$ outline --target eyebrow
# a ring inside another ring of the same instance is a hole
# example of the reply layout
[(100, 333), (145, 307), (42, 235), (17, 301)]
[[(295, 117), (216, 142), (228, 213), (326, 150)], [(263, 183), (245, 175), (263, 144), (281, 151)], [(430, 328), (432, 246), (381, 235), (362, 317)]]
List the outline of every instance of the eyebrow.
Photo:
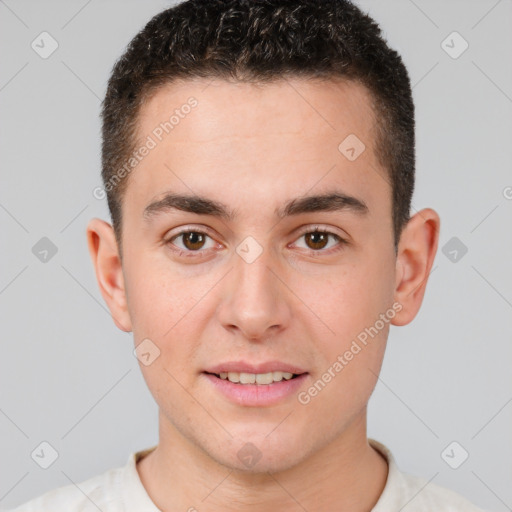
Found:
[[(290, 216), (306, 213), (328, 211), (349, 211), (363, 216), (369, 212), (369, 208), (363, 200), (337, 191), (331, 191), (318, 195), (299, 197), (289, 201), (281, 208), (275, 210), (275, 215), (280, 219)], [(157, 215), (174, 209), (200, 215), (209, 215), (229, 221), (233, 221), (236, 217), (236, 212), (230, 209), (222, 203), (208, 198), (195, 195), (188, 195), (167, 193), (164, 197), (147, 205), (144, 210), (143, 216), (148, 222)]]

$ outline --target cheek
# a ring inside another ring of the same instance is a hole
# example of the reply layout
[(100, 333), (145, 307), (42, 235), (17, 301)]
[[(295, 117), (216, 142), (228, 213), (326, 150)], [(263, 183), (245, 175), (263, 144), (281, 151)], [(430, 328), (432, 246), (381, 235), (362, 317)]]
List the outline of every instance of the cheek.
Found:
[(336, 431), (337, 426), (346, 424), (359, 413), (366, 406), (376, 384), (384, 355), (389, 327), (389, 323), (383, 321), (375, 327), (375, 320), (371, 325), (361, 328), (352, 324), (350, 327), (340, 326), (339, 331), (352, 331), (356, 335), (336, 336), (331, 343), (326, 343), (318, 349), (323, 352), (323, 364), (318, 369), (318, 373), (314, 375), (310, 387), (303, 390), (303, 394), (299, 397), (302, 404), (307, 403), (313, 412), (309, 415), (313, 418), (326, 417), (328, 425), (326, 428), (331, 428)]
[(331, 315), (332, 327), (336, 334), (324, 348), (328, 360), (326, 370), (331, 372), (325, 377), (325, 373), (320, 377), (320, 381), (331, 380), (326, 387), (325, 403), (334, 410), (338, 410), (340, 415), (347, 415), (358, 410), (366, 404), (375, 386), (383, 359), (391, 321), (395, 313), (393, 307), (393, 274), (390, 268), (391, 260), (380, 259), (359, 267), (355, 267), (340, 279), (329, 298), (337, 303), (337, 307), (328, 309)]
[[(130, 316), (132, 321), (134, 344), (137, 349), (139, 363), (143, 376), (157, 403), (162, 407), (167, 400), (173, 403), (182, 395), (180, 384), (187, 386), (190, 376), (187, 372), (191, 365), (195, 348), (194, 341), (199, 338), (194, 331), (199, 324), (187, 321), (197, 302), (194, 292), (180, 279), (170, 279), (162, 277), (163, 273), (155, 272), (143, 272), (142, 265), (137, 273), (131, 275), (130, 290), (128, 301)], [(150, 356), (144, 358), (143, 354), (149, 352)]]
[(129, 312), (132, 322), (134, 335), (136, 342), (146, 338), (151, 338), (159, 343), (163, 343), (172, 338), (182, 321), (197, 303), (200, 298), (200, 290), (196, 290), (185, 277), (177, 273), (171, 273), (169, 263), (155, 258), (144, 262), (143, 257), (132, 259), (134, 263), (128, 267), (127, 299)]
[(342, 348), (345, 341), (350, 340), (359, 334), (365, 328), (373, 324), (392, 304), (393, 291), (389, 268), (384, 268), (384, 264), (376, 262), (374, 266), (368, 265), (353, 265), (341, 267), (333, 267), (320, 275), (302, 277), (295, 285), (294, 289), (298, 291), (298, 295), (306, 298), (304, 302), (317, 319), (327, 326), (331, 336), (327, 336), (330, 345), (337, 349)]
[(352, 406), (362, 405), (372, 392), (382, 363), (390, 324), (395, 312), (392, 307), (393, 301), (393, 275), (390, 267), (392, 259), (376, 258), (372, 261), (361, 262), (330, 273), (329, 278), (323, 282), (311, 280), (307, 284), (311, 292), (311, 308), (328, 327), (330, 332), (325, 336), (317, 337), (317, 349), (322, 355), (322, 365), (316, 378), (320, 378), (319, 388), (328, 381), (325, 399), (329, 402), (336, 402), (338, 406), (343, 404), (350, 410)]

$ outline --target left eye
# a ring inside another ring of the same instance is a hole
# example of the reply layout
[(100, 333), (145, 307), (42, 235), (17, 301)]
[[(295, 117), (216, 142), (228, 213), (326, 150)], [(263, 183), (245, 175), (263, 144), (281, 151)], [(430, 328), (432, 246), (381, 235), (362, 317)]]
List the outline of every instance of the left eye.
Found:
[(339, 236), (333, 233), (328, 231), (316, 230), (303, 233), (299, 238), (299, 240), (304, 238), (306, 245), (306, 249), (312, 250), (318, 252), (324, 250), (327, 246), (329, 242), (329, 238), (333, 239), (338, 242), (343, 242), (343, 239)]

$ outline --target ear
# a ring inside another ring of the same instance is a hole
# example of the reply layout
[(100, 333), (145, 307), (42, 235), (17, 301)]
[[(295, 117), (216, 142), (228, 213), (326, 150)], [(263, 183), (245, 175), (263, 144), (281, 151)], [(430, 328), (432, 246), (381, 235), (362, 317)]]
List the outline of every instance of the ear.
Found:
[(424, 295), (426, 287), (437, 249), (439, 236), (440, 222), (439, 216), (433, 209), (427, 208), (416, 213), (409, 221), (402, 231), (399, 242), (396, 263), (396, 277), (394, 300), (403, 306), (401, 310), (396, 314), (391, 323), (398, 326), (405, 325), (411, 322), (419, 311)]
[(97, 218), (94, 218), (89, 221), (86, 231), (89, 251), (94, 266), (98, 284), (102, 295), (108, 306), (116, 326), (123, 331), (128, 332), (132, 331), (132, 324), (128, 312), (123, 273), (116, 240), (113, 228), (109, 223)]

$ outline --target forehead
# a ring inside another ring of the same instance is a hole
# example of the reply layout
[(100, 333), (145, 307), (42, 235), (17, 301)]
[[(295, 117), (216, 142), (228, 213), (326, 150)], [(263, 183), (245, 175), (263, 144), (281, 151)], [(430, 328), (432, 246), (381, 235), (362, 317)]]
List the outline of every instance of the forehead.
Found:
[(233, 82), (217, 79), (192, 79), (164, 85), (152, 94), (140, 111), (138, 123), (138, 135), (145, 135), (155, 129), (155, 121), (166, 121), (175, 110), (187, 110), (186, 105), (193, 97), (200, 107), (193, 109), (195, 124), (178, 122), (172, 128), (173, 142), (206, 142), (214, 136), (218, 141), (222, 136), (235, 137), (261, 137), (276, 134), (298, 134), (303, 135), (333, 131), (342, 135), (344, 130), (350, 129), (361, 137), (368, 139), (370, 127), (374, 124), (374, 112), (371, 106), (372, 97), (367, 88), (356, 82), (339, 79), (330, 80), (287, 78), (263, 84)]
[[(215, 198), (228, 204), (235, 199), (242, 205), (250, 198), (265, 200), (273, 210), (279, 205), (274, 201), (282, 190), (283, 201), (290, 195), (299, 196), (315, 185), (317, 192), (336, 184), (346, 188), (348, 192), (371, 199), (376, 184), (386, 194), (385, 181), (374, 172), (379, 165), (374, 153), (374, 129), (375, 121), (370, 94), (365, 87), (355, 82), (288, 79), (259, 85), (215, 79), (196, 79), (167, 84), (151, 95), (139, 114), (136, 147), (151, 139), (155, 145), (132, 172), (125, 200), (137, 199), (139, 212), (144, 209), (144, 204), (173, 189), (179, 188), (181, 192), (192, 192)], [(366, 149), (357, 159), (351, 160), (342, 152), (344, 140), (359, 144)]]

